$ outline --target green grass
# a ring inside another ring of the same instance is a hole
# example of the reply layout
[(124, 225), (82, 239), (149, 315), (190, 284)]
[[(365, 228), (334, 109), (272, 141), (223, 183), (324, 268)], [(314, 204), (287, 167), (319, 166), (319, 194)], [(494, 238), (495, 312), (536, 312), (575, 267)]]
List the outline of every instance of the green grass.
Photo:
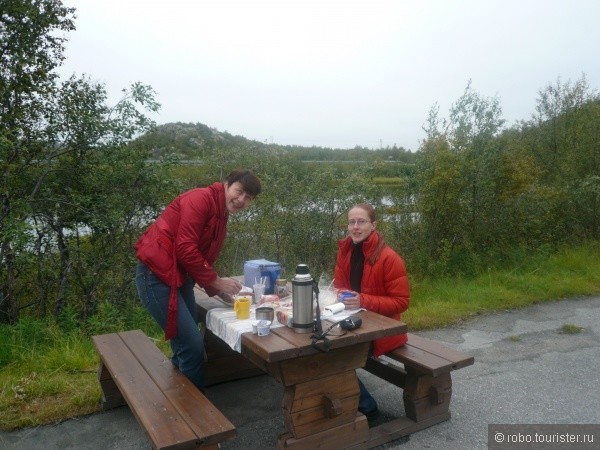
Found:
[[(162, 340), (162, 333), (145, 312), (139, 307), (123, 318), (111, 307), (103, 306), (98, 315), (87, 324), (86, 331), (69, 326), (66, 332), (56, 324), (24, 318), (15, 326), (0, 326), (0, 429), (6, 430), (49, 423), (98, 411), (100, 407), (101, 394), (97, 377), (98, 357), (91, 341), (90, 335), (120, 330), (140, 328), (156, 341), (164, 352), (169, 355), (169, 345)], [(519, 308), (541, 302), (596, 294), (600, 293), (600, 248), (596, 243), (585, 247), (561, 251), (553, 256), (533, 257), (519, 263), (519, 267), (511, 270), (493, 270), (475, 279), (411, 280), (411, 304), (403, 319), (412, 331), (442, 327), (459, 322), (479, 313)], [(562, 333), (575, 333), (583, 331), (580, 327), (566, 324), (558, 331)], [(516, 336), (509, 338), (515, 343), (520, 339)]]
[(403, 319), (411, 330), (433, 329), (454, 324), (479, 313), (519, 308), (540, 302), (600, 293), (600, 250), (596, 244), (587, 247), (565, 250), (548, 257), (533, 257), (518, 269), (498, 271), (494, 270), (473, 279), (416, 280), (411, 282), (411, 304)]
[[(55, 422), (68, 418), (84, 415), (98, 411), (100, 406), (101, 393), (97, 377), (99, 359), (91, 340), (91, 334), (104, 331), (116, 331), (112, 329), (94, 329), (90, 334), (76, 328), (65, 332), (55, 323), (23, 318), (16, 326), (0, 326), (0, 429), (7, 430)], [(161, 330), (145, 317), (139, 325), (150, 336), (156, 339), (165, 353), (169, 353), (168, 345), (163, 340)]]
[(577, 325), (571, 324), (564, 324), (559, 331), (562, 334), (577, 334), (581, 333), (584, 329), (584, 328)]
[(97, 362), (90, 339), (74, 332), (64, 335), (55, 327), (39, 321), (23, 319), (15, 327), (2, 327), (1, 359), (10, 358), (11, 362), (3, 366), (0, 381), (0, 427), (5, 430), (55, 421), (61, 418), (86, 414), (97, 410), (97, 402), (101, 392), (95, 382)]

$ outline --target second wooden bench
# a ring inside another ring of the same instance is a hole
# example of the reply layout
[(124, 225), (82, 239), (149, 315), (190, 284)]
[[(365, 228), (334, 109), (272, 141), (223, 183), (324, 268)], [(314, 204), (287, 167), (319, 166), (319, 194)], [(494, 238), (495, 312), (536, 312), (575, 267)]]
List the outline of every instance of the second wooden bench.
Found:
[(138, 422), (144, 429), (155, 449), (184, 449), (199, 448), (218, 449), (218, 443), (236, 437), (236, 430), (233, 424), (181, 373), (152, 341), (141, 330), (99, 335), (92, 338), (101, 358), (98, 376), (103, 394), (102, 405), (104, 410), (123, 405), (127, 403)]

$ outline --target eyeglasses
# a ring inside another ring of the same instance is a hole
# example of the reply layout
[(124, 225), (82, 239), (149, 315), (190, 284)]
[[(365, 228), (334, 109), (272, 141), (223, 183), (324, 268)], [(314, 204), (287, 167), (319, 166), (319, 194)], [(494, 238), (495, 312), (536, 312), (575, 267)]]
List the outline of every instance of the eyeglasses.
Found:
[(363, 219), (353, 219), (348, 221), (348, 225), (349, 227), (357, 225), (362, 226), (363, 226), (368, 223), (371, 223), (371, 221)]

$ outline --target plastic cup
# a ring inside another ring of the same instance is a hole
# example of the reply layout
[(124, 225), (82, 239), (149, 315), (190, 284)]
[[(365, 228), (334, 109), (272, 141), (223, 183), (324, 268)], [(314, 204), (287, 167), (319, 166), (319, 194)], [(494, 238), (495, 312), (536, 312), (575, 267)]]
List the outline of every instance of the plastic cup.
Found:
[(343, 304), (346, 299), (354, 296), (354, 294), (350, 292), (342, 292), (339, 298), (339, 301)]
[(254, 291), (253, 298), (253, 303), (256, 304), (260, 304), (263, 296), (265, 292), (265, 286), (266, 285), (258, 283), (260, 284), (254, 284), (253, 287), (253, 293)]
[(270, 333), (270, 329), (271, 321), (264, 320), (260, 320), (257, 325), (257, 332), (258, 336), (265, 336), (269, 334)]

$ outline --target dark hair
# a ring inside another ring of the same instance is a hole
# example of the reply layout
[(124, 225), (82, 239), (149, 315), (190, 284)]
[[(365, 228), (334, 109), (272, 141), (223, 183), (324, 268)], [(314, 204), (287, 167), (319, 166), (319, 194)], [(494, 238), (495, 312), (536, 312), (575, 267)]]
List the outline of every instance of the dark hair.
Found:
[[(373, 231), (379, 234), (379, 241), (377, 246), (374, 250), (371, 256), (367, 260), (370, 265), (374, 265), (377, 260), (378, 260), (383, 248), (387, 245), (382, 236), (377, 230)], [(367, 213), (369, 218), (372, 222), (376, 222), (376, 216), (374, 207), (372, 205), (365, 203), (360, 203), (351, 207), (350, 209), (358, 208), (362, 209)]]
[(261, 183), (258, 177), (250, 170), (234, 170), (226, 177), (225, 181), (229, 186), (236, 182), (240, 182), (245, 192), (253, 197), (255, 197), (261, 193)]

